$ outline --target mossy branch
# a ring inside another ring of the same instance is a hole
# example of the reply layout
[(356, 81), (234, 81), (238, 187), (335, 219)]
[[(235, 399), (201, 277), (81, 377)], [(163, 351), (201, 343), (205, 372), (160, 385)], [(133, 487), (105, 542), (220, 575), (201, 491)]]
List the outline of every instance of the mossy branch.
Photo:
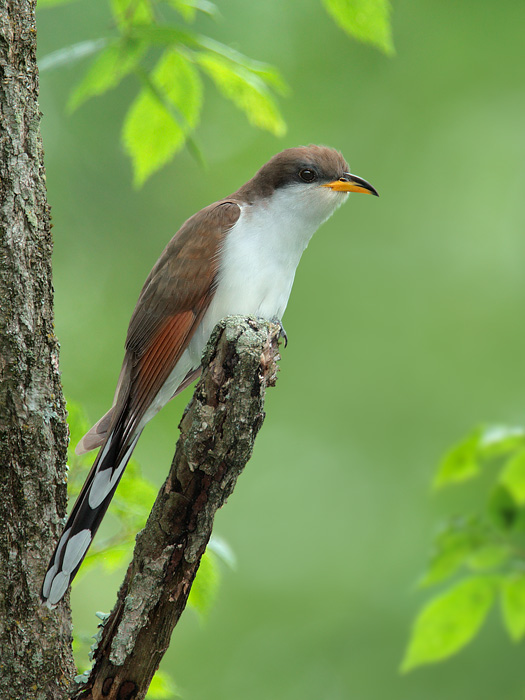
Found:
[(143, 700), (150, 682), (169, 644), (172, 631), (185, 607), (192, 584), (211, 533), (215, 514), (232, 492), (238, 477), (252, 454), (254, 441), (265, 416), (263, 409), (266, 387), (275, 385), (280, 327), (263, 321), (231, 316), (218, 324), (207, 347), (203, 362), (205, 369), (180, 424), (181, 432), (168, 478), (159, 493), (145, 528), (138, 536), (133, 558), (119, 593), (115, 607), (105, 623), (89, 681), (71, 695), (76, 700)]

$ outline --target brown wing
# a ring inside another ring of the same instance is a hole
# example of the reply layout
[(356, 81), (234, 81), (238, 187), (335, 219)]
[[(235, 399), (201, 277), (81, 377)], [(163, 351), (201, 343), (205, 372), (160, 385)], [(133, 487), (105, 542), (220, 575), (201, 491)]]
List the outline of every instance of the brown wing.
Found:
[[(240, 216), (240, 207), (234, 201), (224, 201), (209, 206), (189, 218), (166, 247), (144, 284), (130, 322), (126, 340), (126, 352), (115, 399), (115, 405), (111, 412), (111, 425), (104, 425), (104, 436), (124, 410), (127, 414), (125, 435), (131, 435), (156, 395), (181, 357), (209, 305), (214, 293), (221, 246), (225, 236)], [(91, 430), (83, 441), (88, 450), (98, 446), (88, 439)]]
[(139, 358), (148, 348), (151, 340), (169, 316), (194, 310), (210, 290), (215, 280), (218, 267), (218, 254), (225, 235), (237, 221), (240, 215), (240, 207), (235, 202), (225, 201), (208, 206), (186, 221), (179, 231), (168, 244), (147, 278), (139, 297), (129, 325), (125, 349), (133, 351)]

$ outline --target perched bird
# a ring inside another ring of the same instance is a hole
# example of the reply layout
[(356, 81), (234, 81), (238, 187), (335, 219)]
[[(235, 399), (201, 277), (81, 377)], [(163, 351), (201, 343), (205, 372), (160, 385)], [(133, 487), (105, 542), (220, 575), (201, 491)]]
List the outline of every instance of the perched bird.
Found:
[(350, 192), (378, 194), (369, 183), (349, 172), (349, 166), (338, 151), (321, 145), (287, 149), (277, 154), (234, 194), (204, 208), (187, 220), (168, 244), (146, 280), (131, 318), (125, 345), (125, 354), (112, 407), (83, 438), (77, 447), (77, 453), (101, 448), (71, 513), (50, 562), (41, 591), (42, 601), (52, 608), (61, 600), (85, 556), (145, 425), (167, 402), (199, 376), (202, 353), (214, 327), (222, 318), (232, 314), (251, 315), (281, 322), (290, 294), (296, 269), (302, 254), (314, 232), (347, 198)]

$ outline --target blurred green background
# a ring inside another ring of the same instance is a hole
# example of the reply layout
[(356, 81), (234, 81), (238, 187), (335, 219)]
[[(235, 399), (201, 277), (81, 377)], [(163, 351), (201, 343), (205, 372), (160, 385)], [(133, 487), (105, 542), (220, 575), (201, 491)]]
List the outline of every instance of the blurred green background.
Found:
[[(448, 447), (478, 422), (523, 423), (525, 408), (525, 235), (525, 86), (524, 3), (513, 0), (398, 1), (393, 4), (394, 59), (347, 38), (315, 0), (298, 2), (225, 0), (219, 4), (223, 20), (198, 19), (197, 29), (281, 69), (293, 92), (280, 103), (290, 131), (282, 140), (257, 131), (208, 84), (198, 140), (210, 165), (205, 171), (185, 151), (139, 190), (133, 190), (131, 168), (119, 139), (122, 117), (138, 87), (131, 77), (116, 91), (87, 104), (70, 117), (64, 109), (69, 92), (85, 69), (85, 63), (41, 73), (41, 103), (49, 196), (54, 220), (56, 317), (65, 392), (97, 419), (110, 405), (121, 362), (127, 324), (144, 279), (169, 238), (192, 212), (236, 189), (276, 151), (299, 144), (324, 143), (341, 149), (355, 173), (369, 180), (380, 192), (380, 199), (355, 195), (315, 236), (302, 260), (284, 322), (290, 341), (283, 355), (277, 387), (268, 393), (266, 418), (254, 455), (229, 502), (217, 517), (215, 531), (230, 543), (239, 561), (236, 572), (223, 568), (220, 594), (204, 625), (193, 611), (186, 611), (163, 663), (186, 700), (327, 700), (524, 698), (523, 649), (509, 642), (495, 614), (474, 644), (453, 660), (402, 676), (397, 672), (414, 614), (428, 595), (415, 589), (437, 521), (449, 508), (468, 509), (466, 497), (431, 494), (430, 483), (436, 463)], [(83, 0), (39, 13), (39, 55), (79, 41), (108, 34), (109, 10), (102, 0)], [(160, 486), (167, 472), (177, 435), (177, 422), (190, 395), (187, 391), (157, 417), (143, 435), (136, 453), (145, 473)], [(89, 572), (73, 586), (75, 630), (95, 630), (94, 610), (110, 611), (121, 576)]]

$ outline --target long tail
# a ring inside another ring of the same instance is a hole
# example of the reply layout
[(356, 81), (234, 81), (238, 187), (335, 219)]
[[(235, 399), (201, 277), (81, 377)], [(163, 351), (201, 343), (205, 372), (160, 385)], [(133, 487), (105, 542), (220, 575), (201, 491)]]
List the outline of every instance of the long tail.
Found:
[(126, 438), (123, 424), (119, 421), (106, 438), (79, 495), (52, 557), (43, 584), (41, 594), (42, 601), (50, 608), (55, 607), (65, 594), (69, 585), (76, 574), (83, 560), (112, 499), (121, 477), (141, 434), (141, 430)]

